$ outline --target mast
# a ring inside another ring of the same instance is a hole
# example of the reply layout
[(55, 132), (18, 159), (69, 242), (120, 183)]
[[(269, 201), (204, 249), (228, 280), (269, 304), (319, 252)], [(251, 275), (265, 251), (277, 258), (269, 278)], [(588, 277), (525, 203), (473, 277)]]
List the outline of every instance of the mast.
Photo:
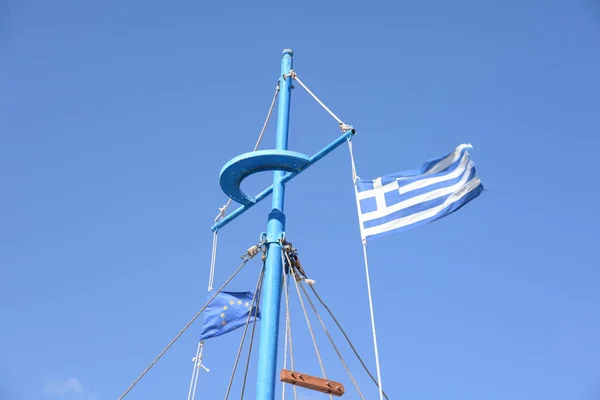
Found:
[[(333, 151), (345, 142), (349, 142), (356, 133), (353, 127), (345, 124), (330, 111), (299, 79), (293, 70), (293, 50), (284, 49), (281, 62), (281, 73), (278, 83), (279, 98), (276, 143), (275, 149), (258, 150), (238, 155), (225, 164), (221, 170), (219, 179), (221, 188), (230, 199), (241, 205), (227, 216), (224, 214), (229, 202), (220, 209), (220, 215), (210, 229), (214, 232), (213, 247), (213, 262), (218, 231), (268, 196), (272, 194), (272, 209), (268, 216), (267, 233), (262, 233), (259, 245), (266, 245), (265, 268), (261, 294), (262, 306), (256, 400), (274, 400), (277, 375), (277, 356), (279, 321), (283, 271), (281, 241), (285, 240), (285, 221), (284, 206), (285, 184)], [(301, 86), (338, 121), (342, 134), (311, 156), (297, 152), (287, 150), (292, 81), (297, 79)], [(273, 184), (254, 196), (247, 195), (240, 187), (243, 180), (251, 175), (263, 171), (274, 171)], [(119, 399), (123, 399), (199, 316), (216, 296), (244, 265), (250, 259), (248, 258), (229, 279), (130, 386)], [(324, 386), (311, 380), (306, 387)], [(290, 383), (289, 377), (283, 377), (282, 381)], [(259, 247), (253, 246), (246, 254)], [(337, 382), (327, 381), (326, 386)]]
[[(268, 217), (267, 232), (266, 236), (268, 248), (265, 264), (264, 280), (262, 292), (261, 321), (256, 400), (274, 400), (277, 371), (277, 354), (282, 277), (282, 259), (281, 246), (279, 240), (283, 238), (285, 227), (284, 203), (285, 189), (283, 179), (285, 171), (276, 170), (273, 177), (272, 208)], [(292, 82), (291, 72), (293, 65), (293, 50), (285, 49), (282, 54), (276, 140), (275, 150), (287, 150)]]
[[(279, 96), (276, 144), (275, 149), (257, 150), (236, 156), (224, 165), (220, 174), (220, 186), (225, 194), (241, 206), (234, 211), (216, 222), (211, 229), (216, 232), (247, 211), (272, 193), (272, 209), (268, 216), (267, 232), (261, 234), (261, 243), (267, 246), (264, 277), (262, 288), (261, 322), (256, 400), (274, 400), (277, 375), (277, 357), (279, 318), (283, 276), (281, 239), (285, 239), (285, 219), (284, 208), (285, 184), (353, 137), (356, 131), (351, 126), (340, 123), (342, 134), (319, 151), (310, 156), (298, 152), (287, 150), (292, 80), (297, 79), (292, 70), (293, 50), (284, 49), (281, 63), (281, 72), (279, 80)], [(262, 171), (274, 171), (273, 184), (255, 196), (249, 196), (240, 189), (241, 182), (250, 175)]]

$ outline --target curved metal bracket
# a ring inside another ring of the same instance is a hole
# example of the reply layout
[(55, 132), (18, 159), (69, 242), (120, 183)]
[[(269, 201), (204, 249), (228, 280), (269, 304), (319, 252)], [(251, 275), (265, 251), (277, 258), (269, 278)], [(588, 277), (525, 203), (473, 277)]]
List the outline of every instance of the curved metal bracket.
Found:
[(355, 130), (351, 127), (344, 127), (344, 133), (321, 150), (314, 154), (309, 158), (305, 155), (291, 151), (275, 150), (264, 150), (243, 154), (229, 161), (221, 170), (220, 183), (223, 190), (229, 197), (242, 205), (231, 213), (215, 223), (210, 229), (216, 232), (272, 193), (273, 189), (273, 184), (254, 197), (246, 196), (240, 189), (241, 180), (255, 172), (281, 169), (288, 172), (281, 177), (281, 183), (285, 184), (300, 173), (321, 159), (355, 135)]
[(220, 173), (220, 186), (225, 194), (235, 201), (245, 206), (256, 203), (256, 198), (249, 196), (242, 191), (240, 187), (242, 181), (247, 177), (255, 173), (273, 170), (279, 170), (295, 174), (299, 173), (309, 165), (310, 157), (301, 153), (285, 150), (261, 150), (259, 151), (245, 153), (234, 158), (224, 165)]

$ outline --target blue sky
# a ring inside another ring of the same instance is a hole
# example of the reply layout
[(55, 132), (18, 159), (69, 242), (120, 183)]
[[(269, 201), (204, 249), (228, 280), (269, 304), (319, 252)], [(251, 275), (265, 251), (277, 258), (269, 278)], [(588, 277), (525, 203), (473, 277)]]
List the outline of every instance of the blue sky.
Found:
[[(20, 400), (100, 400), (117, 398), (205, 302), (210, 257), (212, 220), (226, 199), (217, 183), (220, 169), (229, 159), (252, 148), (264, 120), (279, 73), (281, 49), (295, 49), (295, 69), (306, 84), (346, 122), (356, 126), (355, 151), (359, 175), (364, 179), (415, 167), (468, 141), (475, 146), (472, 154), (487, 192), (451, 217), (423, 227), (371, 242), (369, 252), (384, 387), (392, 399), (592, 400), (600, 397), (600, 258), (597, 254), (600, 194), (597, 184), (600, 122), (600, 6), (592, 1), (541, 1), (317, 2), (289, 3), (158, 1), (7, 1), (0, 8), (0, 264), (3, 276), (0, 293), (0, 398)], [(288, 237), (299, 250), (303, 265), (374, 370), (364, 270), (347, 148), (342, 147), (287, 185)], [(186, 398), (200, 323), (195, 324), (126, 398), (131, 399)], [(298, 86), (293, 92), (290, 149), (312, 154), (338, 135), (336, 123)], [(263, 202), (221, 232), (215, 283), (223, 282), (239, 263), (239, 257), (265, 229), (269, 202)], [(212, 399), (224, 396), (241, 331), (207, 341), (205, 362), (212, 372), (200, 375), (200, 398)], [(319, 366), (297, 302), (292, 307), (297, 369), (319, 376)], [(320, 329), (318, 339), (329, 377), (346, 383), (349, 399), (358, 398)], [(338, 342), (368, 399), (377, 398), (377, 392), (342, 341)], [(256, 260), (230, 286), (233, 291), (253, 288), (260, 265)], [(243, 188), (254, 193), (269, 183), (271, 174), (251, 177)], [(274, 122), (268, 129), (261, 149), (274, 146)], [(256, 370), (251, 370), (246, 399), (254, 395)]]

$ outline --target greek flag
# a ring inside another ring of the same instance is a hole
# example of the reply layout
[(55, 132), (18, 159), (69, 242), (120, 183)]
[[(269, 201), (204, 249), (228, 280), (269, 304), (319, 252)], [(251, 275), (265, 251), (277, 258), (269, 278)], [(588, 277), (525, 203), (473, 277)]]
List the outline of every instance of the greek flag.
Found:
[(383, 236), (405, 230), (440, 219), (456, 211), (480, 194), (484, 190), (480, 180), (476, 177), (475, 164), (470, 158), (468, 150), (473, 148), (470, 144), (461, 144), (448, 155), (425, 162), (420, 170), (401, 172), (371, 180), (356, 180), (356, 191), (362, 239), (366, 240)]

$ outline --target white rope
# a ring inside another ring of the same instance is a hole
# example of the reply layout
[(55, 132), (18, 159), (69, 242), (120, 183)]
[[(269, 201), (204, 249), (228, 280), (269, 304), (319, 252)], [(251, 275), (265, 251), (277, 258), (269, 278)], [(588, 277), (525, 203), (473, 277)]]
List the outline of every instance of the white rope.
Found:
[(197, 371), (194, 384), (191, 400), (195, 399), (195, 397), (197, 386), (198, 379), (200, 371), (200, 368), (204, 368), (207, 372), (209, 372), (208, 368), (207, 368), (203, 365), (202, 364), (203, 353), (204, 347), (204, 342), (202, 339), (199, 343), (199, 352), (195, 361), (195, 367)]
[[(283, 369), (287, 369), (287, 354), (288, 350), (289, 332), (289, 311), (287, 302), (287, 298), (286, 301), (286, 321), (284, 340), (284, 350), (283, 365)], [(285, 290), (287, 290), (287, 288), (285, 288), (285, 283), (284, 286)], [(285, 388), (285, 384), (283, 387)]]
[(314, 93), (302, 82), (294, 71), (292, 71), (291, 74), (294, 80), (298, 81), (298, 82), (316, 101), (335, 119), (339, 124), (343, 125), (343, 121), (332, 112)]
[(209, 292), (213, 290), (214, 277), (216, 262), (217, 248), (218, 236), (218, 232), (216, 231), (214, 232), (213, 233), (213, 239), (211, 257), (210, 270), (209, 274), (208, 291)]
[[(303, 292), (311, 307), (313, 311), (317, 317), (324, 331), (328, 337), (342, 364), (349, 376), (359, 395), (362, 400), (366, 400), (365, 399), (360, 389), (349, 368), (340, 352), (320, 315), (302, 283), (299, 284), (299, 285)], [(311, 280), (303, 279), (308, 285), (312, 286), (312, 284), (307, 281), (313, 281)]]
[(188, 400), (192, 400), (194, 397), (192, 394), (193, 390), (195, 387), (195, 381), (197, 384), (197, 380), (198, 372), (199, 368), (197, 368), (197, 360), (199, 356), (201, 347), (200, 341), (199, 341), (196, 354), (194, 358), (193, 359), (193, 368), (189, 391), (188, 394)]
[(380, 400), (383, 400), (383, 395), (381, 375), (377, 341), (375, 322), (374, 316), (373, 303), (371, 289), (370, 278), (366, 246), (366, 242), (367, 241), (363, 240), (363, 249), (365, 268), (367, 283), (370, 312), (372, 332), (376, 363), (377, 375), (378, 380), (379, 396)]
[(244, 267), (252, 257), (246, 257), (241, 264), (198, 312), (193, 317), (175, 337), (171, 341), (161, 352), (136, 379), (125, 391), (119, 398), (118, 400), (122, 400), (137, 384), (149, 371), (164, 355), (171, 347), (185, 332), (217, 296)]
[[(310, 322), (301, 294), (294, 270), (291, 266), (291, 262), (286, 252), (286, 257), (288, 257), (288, 263), (290, 266), (290, 272), (294, 281), (301, 306), (303, 310), (305, 317), (313, 343), (317, 356), (318, 360), (324, 379), (327, 379), (326, 373), (324, 367), (321, 357), (319, 349)], [(332, 400), (333, 398), (332, 394), (329, 394), (330, 399)]]
[[(286, 367), (288, 344), (289, 342), (289, 349), (291, 368), (294, 372), (294, 363), (292, 341), (291, 325), (290, 310), (289, 293), (290, 287), (290, 282), (285, 270), (285, 260), (283, 246), (282, 247), (282, 261), (283, 277), (285, 289), (286, 315), (286, 327), (284, 345), (284, 364), (283, 368), (286, 369)], [(282, 384), (282, 400), (286, 399), (285, 398), (285, 392), (286, 384), (284, 381)], [(294, 400), (296, 400), (297, 396), (296, 385), (292, 385), (293, 392), (294, 396)]]
[(360, 226), (362, 241), (364, 260), (369, 302), (371, 322), (373, 342), (376, 362), (379, 396), (380, 400), (384, 399), (382, 387), (380, 366), (377, 341), (373, 305), (370, 277), (366, 245), (366, 240), (362, 234), (363, 228), (360, 219), (360, 205), (358, 196), (358, 192), (356, 184), (357, 176), (353, 152), (352, 143), (348, 138), (348, 142), (351, 159), (353, 184), (355, 193), (356, 203)]
[[(253, 152), (257, 150), (260, 144), (267, 127), (268, 123), (270, 120), (280, 88), (279, 80), (278, 81), (274, 95), (266, 118), (256, 143), (254, 147)], [(215, 223), (216, 222), (224, 217), (227, 209), (231, 203), (233, 199), (229, 198), (226, 204), (219, 208), (219, 213), (215, 219)]]
[[(213, 290), (214, 279), (215, 275), (216, 261), (218, 238), (218, 233), (216, 230), (213, 234), (213, 240), (211, 254), (211, 260), (209, 273), (208, 292)], [(278, 81), (276, 88), (268, 113), (260, 133), (254, 147), (253, 151), (257, 150), (260, 144), (272, 114), (274, 107), (280, 88), (279, 82)], [(229, 198), (226, 204), (219, 208), (219, 212), (214, 221), (217, 222), (224, 217), (227, 209), (233, 200)], [(188, 400), (193, 400), (194, 397), (190, 398), (188, 394)], [(197, 382), (197, 375), (196, 380)]]
[[(195, 378), (193, 374), (192, 380), (194, 380), (192, 389), (192, 382), (191, 384), (190, 389), (191, 397), (188, 393), (188, 400), (194, 400), (196, 391), (197, 383), (200, 371), (202, 354), (204, 345), (203, 341), (199, 341), (196, 357), (194, 359), (194, 366)], [(209, 274), (208, 285), (208, 292), (212, 292), (213, 288), (215, 273), (217, 251), (218, 237), (218, 231), (213, 232), (213, 237), (211, 253), (211, 258)]]
[(251, 307), (247, 317), (243, 332), (238, 349), (238, 351), (230, 378), (229, 384), (226, 391), (225, 400), (229, 398), (230, 393), (237, 368), (241, 354), (250, 322), (251, 317), (256, 315), (255, 311), (257, 302), (260, 295), (264, 273), (264, 262), (260, 272), (259, 277), (256, 284), (254, 293), (251, 302)]
[(355, 161), (353, 151), (352, 142), (351, 138), (348, 138), (348, 141), (347, 139), (351, 159), (352, 173), (352, 180), (354, 184), (358, 178), (359, 179), (360, 179), (356, 172)]
[(254, 148), (253, 151), (257, 150), (262, 139), (263, 135), (266, 130), (267, 126), (272, 114), (278, 94), (280, 89), (280, 85), (278, 81), (274, 95), (266, 118), (261, 131), (258, 138)]
[[(208, 292), (211, 292), (213, 289), (215, 274), (218, 239), (218, 233), (216, 230), (213, 234), (213, 238), (211, 254), (211, 258), (208, 283)], [(278, 81), (276, 88), (268, 113), (260, 133), (254, 147), (253, 151), (257, 150), (260, 144), (272, 114), (274, 107), (280, 88), (279, 82)], [(199, 372), (200, 364), (197, 368), (195, 363), (192, 377), (192, 381), (190, 384), (190, 390), (188, 394), (188, 400), (193, 400), (195, 397), (195, 393)], [(231, 204), (232, 199), (230, 198), (225, 205), (219, 208), (219, 214), (216, 216), (214, 221), (216, 222), (223, 218), (229, 205)], [(203, 341), (202, 344), (199, 343), (195, 359), (198, 358), (200, 351), (200, 357), (203, 349)]]
[[(190, 384), (190, 389), (188, 395), (188, 400), (194, 400), (195, 396), (198, 379), (200, 371), (202, 355), (203, 351), (204, 343), (203, 341), (199, 341), (196, 354), (194, 358), (194, 367), (192, 377), (192, 381)], [(211, 253), (211, 258), (209, 274), (208, 285), (208, 292), (212, 291), (214, 282), (216, 262), (217, 251), (218, 237), (218, 231), (213, 232), (213, 237)]]
[[(311, 279), (305, 279), (305, 281), (309, 286), (318, 300), (328, 313), (337, 326), (340, 331), (346, 340), (346, 341), (365, 370), (373, 382), (377, 385), (377, 381), (366, 365), (362, 358), (358, 353), (354, 345), (343, 328), (338, 320), (330, 309), (319, 295), (314, 286), (314, 283), (310, 283)], [(383, 392), (384, 397), (389, 400), (385, 392)]]
[(342, 120), (333, 113), (315, 94), (299, 79), (295, 71), (291, 71), (291, 75), (293, 79), (297, 81), (323, 108), (341, 125), (345, 126), (345, 125)]
[[(283, 369), (287, 369), (287, 354), (288, 350), (289, 332), (289, 305), (287, 292), (288, 288), (286, 286), (285, 271), (285, 267), (283, 267), (284, 271), (283, 272), (284, 285), (286, 305), (286, 314), (285, 327), (284, 346)], [(282, 381), (282, 400), (285, 400), (285, 395), (286, 383)], [(283, 261), (282, 264), (283, 266)]]

